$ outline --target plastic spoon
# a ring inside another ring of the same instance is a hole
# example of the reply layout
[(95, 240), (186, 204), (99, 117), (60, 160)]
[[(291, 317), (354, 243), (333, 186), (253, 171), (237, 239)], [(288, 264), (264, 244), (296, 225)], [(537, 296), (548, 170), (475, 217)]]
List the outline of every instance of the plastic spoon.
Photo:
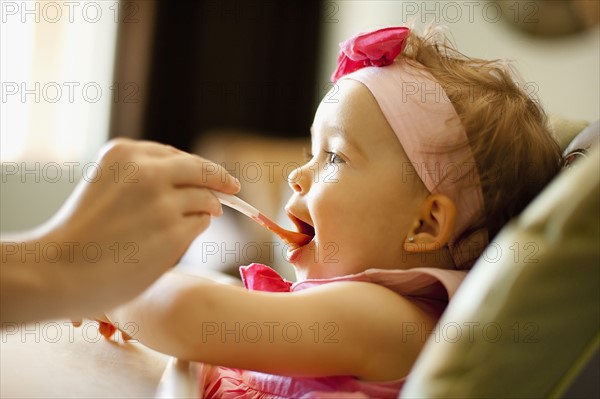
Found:
[(287, 243), (299, 247), (307, 244), (311, 241), (313, 237), (303, 233), (290, 231), (283, 228), (261, 213), (257, 209), (234, 195), (225, 194), (217, 191), (212, 191), (222, 204), (232, 208), (247, 216), (276, 234)]

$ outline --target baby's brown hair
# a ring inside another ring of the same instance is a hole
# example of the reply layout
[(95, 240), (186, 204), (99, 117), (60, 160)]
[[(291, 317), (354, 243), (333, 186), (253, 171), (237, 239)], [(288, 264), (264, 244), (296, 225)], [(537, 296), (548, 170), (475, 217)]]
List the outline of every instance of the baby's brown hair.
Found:
[(487, 228), (490, 241), (508, 221), (519, 214), (559, 171), (561, 155), (559, 146), (549, 131), (546, 114), (537, 102), (528, 95), (516, 82), (514, 72), (506, 63), (499, 60), (486, 60), (470, 58), (460, 53), (450, 44), (449, 40), (434, 28), (421, 37), (411, 32), (401, 56), (406, 59), (417, 61), (421, 65), (440, 83), (454, 107), (468, 136), (470, 146), (478, 169), (485, 206), (485, 220), (479, 221), (462, 234), (459, 240), (482, 228)]

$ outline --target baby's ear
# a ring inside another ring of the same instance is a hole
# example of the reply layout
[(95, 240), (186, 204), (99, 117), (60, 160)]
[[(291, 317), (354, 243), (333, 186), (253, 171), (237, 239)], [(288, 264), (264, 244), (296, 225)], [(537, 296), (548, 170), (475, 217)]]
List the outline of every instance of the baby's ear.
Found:
[(414, 253), (434, 251), (442, 248), (447, 245), (453, 232), (456, 218), (456, 208), (452, 200), (446, 196), (441, 194), (432, 194), (427, 197), (421, 205), (419, 210), (418, 215), (409, 231), (404, 243), (404, 250), (409, 253)]

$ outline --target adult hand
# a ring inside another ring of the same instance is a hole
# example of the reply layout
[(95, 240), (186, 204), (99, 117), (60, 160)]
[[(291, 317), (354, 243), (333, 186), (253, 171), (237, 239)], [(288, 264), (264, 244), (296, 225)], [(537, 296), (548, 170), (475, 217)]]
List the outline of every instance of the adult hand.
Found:
[[(3, 256), (2, 279), (2, 319), (35, 319), (49, 317), (81, 317), (86, 315), (100, 313), (136, 296), (179, 260), (194, 238), (208, 227), (211, 216), (222, 215), (221, 205), (209, 189), (235, 194), (239, 191), (239, 183), (221, 167), (204, 159), (158, 143), (118, 139), (108, 143), (101, 152), (95, 168), (86, 168), (93, 173), (83, 178), (60, 211), (38, 231), (37, 237), (26, 239), (16, 251), (10, 250), (2, 242)], [(39, 258), (35, 270), (29, 270), (36, 282), (23, 291), (15, 282), (28, 280), (22, 276), (15, 278), (16, 269), (27, 257), (20, 256), (23, 248), (49, 252), (59, 260), (44, 264), (45, 256)], [(46, 300), (34, 300), (39, 295), (45, 296)], [(22, 298), (29, 291), (33, 298)], [(11, 303), (20, 306), (16, 311)]]

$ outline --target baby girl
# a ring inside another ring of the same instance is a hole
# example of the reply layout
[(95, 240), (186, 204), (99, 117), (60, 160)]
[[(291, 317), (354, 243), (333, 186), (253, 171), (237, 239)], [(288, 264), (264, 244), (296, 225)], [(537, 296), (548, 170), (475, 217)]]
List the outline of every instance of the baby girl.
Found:
[(297, 283), (287, 282), (266, 266), (258, 264), (240, 267), (245, 288), (224, 285), (177, 273), (168, 273), (145, 293), (128, 304), (107, 314), (110, 320), (121, 325), (133, 322), (139, 327), (135, 338), (151, 348), (184, 359), (203, 363), (200, 388), (206, 398), (274, 398), (357, 397), (396, 398), (425, 341), (469, 269), (503, 225), (519, 213), (558, 171), (560, 152), (548, 131), (544, 111), (517, 86), (502, 63), (468, 58), (451, 49), (436, 33), (421, 38), (404, 27), (393, 27), (359, 35), (342, 43), (333, 88), (318, 107), (312, 127), (312, 153), (308, 162), (288, 176), (293, 193), (285, 209), (300, 231), (314, 237), (308, 244), (293, 246), (287, 254), (296, 271)]

